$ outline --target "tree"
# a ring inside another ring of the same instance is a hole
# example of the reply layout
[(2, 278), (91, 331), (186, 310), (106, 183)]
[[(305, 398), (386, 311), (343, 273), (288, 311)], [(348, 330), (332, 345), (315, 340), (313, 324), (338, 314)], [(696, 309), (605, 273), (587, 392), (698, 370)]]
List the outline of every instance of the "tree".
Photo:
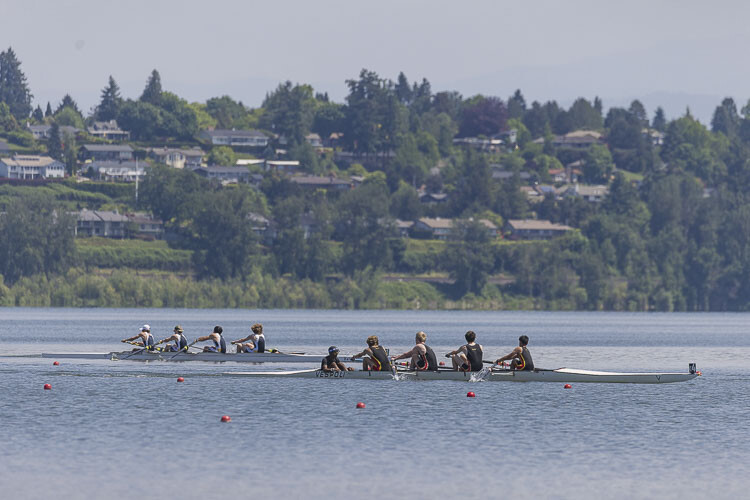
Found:
[(652, 128), (663, 133), (666, 129), (666, 119), (664, 111), (662, 107), (657, 107), (654, 116), (652, 123)]
[(7, 132), (12, 132), (18, 130), (18, 125), (16, 120), (11, 113), (9, 106), (5, 102), (0, 102), (0, 130)]
[(731, 97), (727, 97), (722, 102), (720, 106), (718, 106), (714, 112), (711, 123), (712, 132), (720, 132), (729, 137), (734, 137), (739, 131), (741, 119), (737, 111), (737, 107), (734, 101)]
[(344, 118), (345, 120), (344, 106), (331, 102), (325, 102), (319, 104), (315, 110), (312, 127), (312, 131), (318, 134), (324, 139), (328, 139), (333, 132), (341, 132), (344, 128)]
[(47, 148), (49, 156), (57, 160), (63, 160), (63, 148), (62, 139), (59, 126), (55, 121), (51, 127), (49, 137), (47, 140)]
[(53, 116), (53, 112), (49, 101), (48, 101), (44, 115), (45, 118)]
[(470, 137), (482, 135), (489, 136), (499, 133), (505, 126), (508, 116), (507, 109), (502, 100), (496, 97), (485, 97), (480, 95), (471, 99), (466, 105), (463, 110), (459, 130), (459, 135), (465, 137)]
[(261, 119), (261, 126), (285, 137), (292, 145), (301, 144), (312, 127), (316, 102), (313, 95), (313, 88), (308, 85), (293, 85), (289, 80), (278, 86), (275, 91), (267, 95), (262, 105), (265, 111)]
[(25, 195), (10, 199), (5, 208), (5, 213), (0, 219), (0, 253), (3, 257), (0, 261), (0, 273), (6, 282), (11, 284), (23, 277), (42, 273), (47, 274), (65, 272), (75, 261), (76, 250), (74, 238), (75, 217), (69, 214), (65, 207), (56, 203), (47, 197)]
[(493, 261), (489, 246), (490, 237), (487, 227), (481, 221), (469, 220), (455, 221), (450, 233), (448, 242), (442, 256), (443, 265), (450, 274), (451, 278), (455, 280), (455, 286), (458, 292), (462, 296), (469, 292), (480, 294), (487, 280), (493, 265)]
[(508, 117), (512, 119), (522, 119), (526, 111), (526, 102), (522, 94), (520, 89), (517, 89), (513, 95), (508, 99)]
[(584, 161), (583, 172), (584, 179), (589, 183), (608, 183), (611, 174), (614, 166), (612, 161), (612, 157), (607, 147), (602, 145), (594, 144), (588, 150)]
[(162, 87), (160, 75), (158, 71), (154, 69), (147, 81), (147, 83), (139, 100), (144, 103), (151, 104), (155, 106), (159, 106), (161, 102)]
[(37, 122), (41, 123), (44, 119), (44, 114), (40, 106), (38, 105), (34, 110), (32, 114), (33, 119)]
[(602, 128), (603, 124), (603, 119), (600, 111), (587, 100), (583, 98), (578, 98), (571, 106), (567, 114), (571, 125), (571, 130), (577, 130), (581, 129), (590, 130), (598, 130)]
[(55, 111), (55, 115), (56, 115), (66, 108), (70, 108), (77, 114), (82, 117), (82, 114), (77, 105), (77, 104), (69, 94), (65, 94), (61, 102)]
[(102, 91), (100, 102), (96, 109), (95, 115), (97, 120), (106, 121), (117, 119), (123, 100), (120, 95), (120, 89), (113, 77), (110, 74), (108, 84)]
[(227, 166), (234, 166), (236, 162), (236, 156), (232, 148), (225, 146), (219, 146), (212, 149), (209, 154), (207, 160), (210, 165)]
[(84, 129), (84, 120), (81, 114), (72, 107), (70, 106), (65, 106), (54, 115), (54, 121), (61, 126), (70, 126), (79, 129)]
[(633, 100), (630, 105), (629, 110), (628, 108), (629, 113), (633, 115), (640, 123), (642, 127), (648, 127), (648, 122), (649, 124), (647, 113), (642, 103), (638, 100)]
[(32, 95), (29, 90), (27, 83), (26, 77), (20, 68), (20, 62), (17, 58), (13, 50), (9, 47), (6, 51), (0, 53), (0, 101), (8, 105), (11, 113), (19, 122), (27, 119), (31, 113), (32, 109), (31, 103)]
[(407, 105), (411, 103), (413, 96), (413, 92), (409, 84), (408, 80), (403, 72), (400, 72), (397, 79), (397, 82), (394, 89), (396, 96), (402, 104)]
[(234, 100), (229, 96), (225, 95), (224, 96), (211, 98), (206, 101), (206, 110), (210, 116), (216, 120), (216, 126), (221, 129), (242, 129), (246, 127), (248, 111), (243, 104)]

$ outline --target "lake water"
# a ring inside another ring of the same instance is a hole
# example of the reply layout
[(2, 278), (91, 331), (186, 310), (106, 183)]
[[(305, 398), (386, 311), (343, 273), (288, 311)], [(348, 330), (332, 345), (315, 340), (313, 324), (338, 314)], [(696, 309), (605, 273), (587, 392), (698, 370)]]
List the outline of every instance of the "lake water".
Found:
[[(572, 498), (746, 498), (750, 483), (750, 314), (637, 314), (615, 313), (177, 310), (71, 309), (0, 309), (0, 352), (13, 357), (0, 357), (0, 498), (140, 498), (372, 498), (483, 497)], [(658, 385), (575, 384), (567, 391), (559, 384), (488, 383), (245, 378), (220, 376), (221, 372), (304, 367), (300, 365), (250, 367), (238, 364), (64, 360), (55, 368), (51, 359), (23, 356), (48, 352), (107, 352), (122, 349), (119, 339), (134, 335), (141, 324), (149, 323), (158, 340), (168, 335), (175, 324), (181, 324), (190, 340), (222, 324), (228, 339), (244, 337), (254, 321), (264, 323), (268, 346), (321, 353), (334, 343), (346, 354), (361, 350), (367, 335), (376, 334), (393, 355), (411, 348), (415, 331), (424, 330), (438, 357), (463, 343), (463, 332), (473, 329), (489, 360), (509, 352), (521, 334), (528, 334), (535, 366), (635, 371), (687, 371), (689, 361), (697, 363), (704, 376), (685, 383)], [(219, 423), (223, 414), (231, 415), (231, 423)], [(358, 401), (366, 402), (366, 410), (354, 409)]]

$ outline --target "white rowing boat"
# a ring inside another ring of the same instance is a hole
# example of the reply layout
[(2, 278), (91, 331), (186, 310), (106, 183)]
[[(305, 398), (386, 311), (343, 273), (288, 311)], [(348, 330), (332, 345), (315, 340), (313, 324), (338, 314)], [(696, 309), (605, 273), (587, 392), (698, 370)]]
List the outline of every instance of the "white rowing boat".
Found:
[(594, 371), (563, 368), (551, 370), (540, 369), (531, 371), (517, 371), (493, 368), (471, 373), (450, 370), (428, 371), (406, 371), (388, 372), (366, 371), (349, 371), (327, 372), (319, 369), (284, 371), (226, 372), (224, 375), (250, 377), (274, 377), (311, 378), (331, 380), (357, 379), (382, 380), (444, 380), (467, 381), (514, 382), (604, 383), (656, 384), (688, 381), (700, 375), (692, 363), (688, 373), (633, 373)]
[[(270, 352), (260, 353), (242, 353), (184, 352), (180, 353), (170, 352), (120, 351), (122, 352), (98, 353), (42, 353), (40, 357), (47, 358), (63, 359), (106, 360), (155, 361), (173, 361), (177, 362), (194, 361), (219, 362), (264, 363), (268, 362), (285, 363), (320, 363), (325, 356), (324, 354), (317, 355), (300, 353), (274, 353)], [(351, 361), (349, 356), (339, 356), (340, 360), (346, 362)]]

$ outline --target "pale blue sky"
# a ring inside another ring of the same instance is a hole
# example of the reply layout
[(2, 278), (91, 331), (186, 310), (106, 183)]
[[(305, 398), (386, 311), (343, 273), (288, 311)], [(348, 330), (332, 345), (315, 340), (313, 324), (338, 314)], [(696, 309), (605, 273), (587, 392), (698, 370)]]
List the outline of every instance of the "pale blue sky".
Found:
[(402, 69), (410, 79), (429, 78), (434, 90), (457, 90), (466, 96), (481, 93), (506, 97), (520, 87), (529, 101), (555, 99), (566, 105), (579, 96), (601, 96), (606, 106), (623, 104), (640, 97), (649, 109), (662, 102), (671, 118), (689, 105), (704, 122), (724, 95), (732, 95), (741, 107), (750, 96), (745, 49), (750, 43), (747, 25), (750, 3), (737, 1), (657, 0), (617, 2), (586, 0), (493, 1), (395, 0), (238, 1), (88, 0), (0, 0), (0, 48), (13, 47), (21, 61), (36, 101), (44, 106), (48, 100), (54, 105), (68, 91), (86, 111), (96, 103), (110, 73), (119, 82), (125, 96), (138, 97), (152, 68), (161, 71), (163, 86), (194, 102), (226, 93), (254, 107), (260, 104), (266, 92), (285, 79), (307, 83), (341, 101), (346, 93), (344, 80), (355, 77), (363, 66), (393, 80)]

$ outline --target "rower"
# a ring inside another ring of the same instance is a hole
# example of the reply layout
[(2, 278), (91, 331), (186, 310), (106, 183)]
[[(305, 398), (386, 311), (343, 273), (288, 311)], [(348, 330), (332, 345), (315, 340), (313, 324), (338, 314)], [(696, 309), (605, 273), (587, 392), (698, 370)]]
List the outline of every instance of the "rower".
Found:
[(157, 342), (156, 345), (172, 341), (176, 343), (168, 346), (163, 350), (170, 352), (187, 351), (189, 345), (187, 339), (183, 333), (183, 329), (180, 325), (174, 327), (174, 332), (171, 336)]
[(529, 351), (527, 347), (529, 340), (528, 336), (523, 335), (519, 337), (519, 347), (514, 348), (512, 352), (496, 360), (496, 364), (500, 364), (504, 361), (511, 360), (510, 370), (527, 371), (534, 371), (534, 365)]
[(394, 361), (411, 357), (411, 369), (419, 371), (438, 371), (438, 365), (434, 351), (430, 347), (425, 344), (427, 336), (424, 332), (421, 331), (416, 334), (415, 345), (411, 350), (391, 359)]
[(349, 367), (348, 368), (338, 359), (339, 349), (335, 346), (331, 346), (328, 350), (329, 354), (321, 361), (321, 370), (326, 372), (337, 371), (353, 371), (353, 368)]
[[(150, 351), (154, 351), (154, 338), (150, 331), (150, 327), (148, 324), (144, 324), (141, 328), (139, 333), (133, 337), (121, 340), (121, 342), (126, 343), (135, 341), (140, 338), (142, 342), (142, 346), (140, 349), (146, 349), (144, 350)], [(138, 350), (137, 348), (133, 351)]]
[(236, 345), (236, 352), (239, 353), (243, 352), (246, 353), (254, 352), (261, 353), (265, 352), (265, 338), (263, 332), (263, 327), (261, 323), (256, 323), (251, 328), (251, 334), (244, 338), (239, 340), (233, 341), (230, 343)]
[(445, 355), (452, 359), (453, 370), (458, 370), (466, 372), (474, 372), (481, 371), (483, 367), (483, 349), (481, 345), (475, 343), (476, 335), (474, 331), (467, 331), (465, 335), (466, 344)]
[(386, 351), (383, 347), (379, 345), (379, 340), (377, 336), (373, 335), (366, 339), (367, 346), (363, 351), (352, 356), (351, 359), (362, 358), (363, 365), (363, 370), (380, 371), (391, 371), (391, 364)]
[(222, 335), (223, 331), (222, 326), (215, 326), (212, 333), (208, 335), (197, 338), (194, 342), (190, 344), (191, 346), (197, 342), (212, 340), (214, 344), (213, 346), (203, 346), (203, 352), (210, 352), (227, 353), (226, 343)]

